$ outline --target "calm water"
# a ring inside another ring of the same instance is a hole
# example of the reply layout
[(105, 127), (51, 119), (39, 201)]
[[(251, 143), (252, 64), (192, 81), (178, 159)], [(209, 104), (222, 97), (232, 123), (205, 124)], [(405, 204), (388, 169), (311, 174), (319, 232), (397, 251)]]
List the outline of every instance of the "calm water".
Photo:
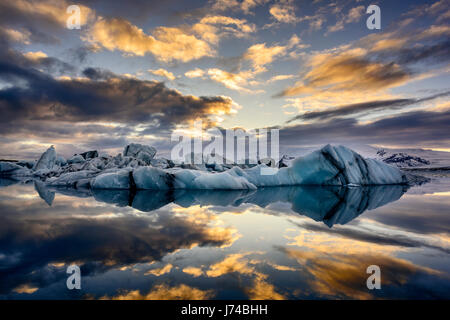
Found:
[[(300, 187), (263, 189), (256, 192), (162, 192), (148, 191), (131, 194), (127, 191), (100, 191), (93, 193), (65, 189), (49, 190), (38, 183), (16, 184), (7, 180), (0, 180), (0, 299), (80, 299), (93, 298), (176, 299), (291, 299), (450, 298), (450, 178), (441, 178), (425, 185), (407, 190), (403, 187), (341, 188)], [(71, 263), (81, 267), (81, 290), (68, 290), (66, 286), (66, 269)], [(369, 290), (366, 286), (368, 265), (378, 265), (381, 269), (381, 290)]]

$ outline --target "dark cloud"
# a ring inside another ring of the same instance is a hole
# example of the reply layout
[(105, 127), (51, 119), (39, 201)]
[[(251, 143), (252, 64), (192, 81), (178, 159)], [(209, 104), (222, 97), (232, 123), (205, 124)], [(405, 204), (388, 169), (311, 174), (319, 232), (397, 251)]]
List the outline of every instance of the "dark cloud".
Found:
[(328, 120), (332, 118), (357, 114), (362, 112), (366, 112), (384, 110), (393, 110), (431, 100), (449, 95), (450, 91), (422, 98), (400, 99), (396, 99), (364, 102), (342, 106), (334, 109), (322, 111), (316, 111), (310, 112), (296, 116), (286, 122), (288, 123), (297, 120)]
[[(0, 109), (3, 114), (1, 122), (32, 120), (83, 121), (96, 121), (103, 120), (129, 124), (145, 123), (161, 130), (172, 128), (176, 124), (180, 124), (192, 119), (200, 118), (207, 120), (208, 116), (220, 111), (227, 113), (231, 112), (232, 104), (231, 99), (222, 97), (202, 97), (186, 96), (175, 90), (167, 88), (164, 83), (122, 77), (107, 70), (91, 68), (84, 69), (83, 74), (89, 79), (80, 79), (76, 78), (60, 80), (56, 79), (49, 74), (33, 68), (33, 64), (18, 53), (8, 49), (7, 53), (0, 57), (0, 79), (9, 82), (12, 86), (0, 90)], [(59, 60), (44, 58), (39, 65), (45, 65), (48, 69), (62, 67)], [(13, 60), (5, 60), (13, 55)]]
[(409, 146), (413, 144), (418, 147), (423, 146), (432, 145), (436, 147), (448, 148), (450, 141), (448, 133), (448, 125), (450, 122), (450, 111), (439, 112), (425, 111), (417, 111), (405, 113), (365, 124), (359, 123), (355, 118), (337, 118), (324, 122), (309, 124), (300, 124), (293, 126), (287, 126), (280, 128), (280, 145), (287, 147), (305, 146), (318, 145), (330, 143), (340, 144), (359, 143), (386, 145)]

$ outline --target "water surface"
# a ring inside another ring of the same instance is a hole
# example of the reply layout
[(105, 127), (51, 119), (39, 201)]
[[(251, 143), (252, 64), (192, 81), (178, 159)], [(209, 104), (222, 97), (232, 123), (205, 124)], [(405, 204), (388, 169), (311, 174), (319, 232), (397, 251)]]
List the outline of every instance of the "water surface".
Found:
[[(450, 178), (441, 178), (425, 185), (408, 189), (403, 186), (386, 186), (359, 188), (337, 188), (303, 187), (267, 188), (254, 191), (141, 191), (133, 194), (128, 191), (48, 189), (40, 182), (20, 183), (7, 180), (0, 180), (0, 298), (7, 299), (177, 299), (369, 299), (376, 298), (423, 299), (450, 298)], [(72, 263), (81, 267), (82, 290), (68, 290), (66, 286), (66, 269)], [(369, 290), (366, 285), (368, 265), (378, 265), (381, 269), (381, 290)]]

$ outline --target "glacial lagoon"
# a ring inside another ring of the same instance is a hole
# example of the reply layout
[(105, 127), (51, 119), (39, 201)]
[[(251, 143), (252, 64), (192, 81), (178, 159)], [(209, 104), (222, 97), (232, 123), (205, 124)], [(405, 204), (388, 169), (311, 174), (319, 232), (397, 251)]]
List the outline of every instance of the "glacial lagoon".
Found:
[[(0, 181), (0, 299), (385, 299), (450, 299), (450, 178), (441, 177), (421, 186), (331, 187), (282, 187), (240, 191), (202, 191), (174, 190), (160, 191), (96, 190), (64, 188), (49, 188), (39, 182), (24, 183), (4, 179)], [(79, 265), (81, 272), (81, 290), (69, 290), (66, 285), (68, 265)], [(381, 271), (381, 289), (369, 290), (365, 282), (370, 275), (366, 271), (369, 265), (378, 265)]]

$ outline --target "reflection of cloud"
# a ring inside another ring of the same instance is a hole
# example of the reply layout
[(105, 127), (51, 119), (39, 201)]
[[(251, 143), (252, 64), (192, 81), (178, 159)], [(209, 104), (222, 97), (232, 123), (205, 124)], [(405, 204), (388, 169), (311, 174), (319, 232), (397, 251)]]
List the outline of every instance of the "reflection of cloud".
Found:
[(258, 271), (253, 265), (260, 263), (258, 260), (250, 260), (246, 257), (256, 252), (249, 252), (245, 253), (237, 253), (226, 256), (224, 260), (218, 262), (210, 266), (209, 270), (205, 271), (208, 277), (220, 277), (229, 274), (236, 274), (240, 277), (245, 275), (253, 278), (252, 284), (250, 286), (246, 286), (244, 290), (250, 299), (255, 300), (263, 300), (267, 299), (276, 300), (280, 300), (284, 299), (284, 296), (280, 294), (275, 290), (275, 286), (265, 281), (268, 277), (267, 275)]
[(275, 290), (275, 286), (267, 282), (261, 277), (257, 277), (254, 281), (252, 286), (247, 288), (246, 292), (251, 300), (283, 300), (286, 298)]
[[(60, 196), (50, 211), (35, 199), (1, 199), (2, 214), (0, 221), (0, 250), (4, 255), (2, 259), (2, 277), (0, 292), (8, 292), (24, 283), (41, 288), (55, 281), (55, 277), (64, 277), (64, 269), (53, 267), (51, 263), (77, 263), (81, 268), (83, 274), (88, 275), (95, 272), (104, 272), (110, 269), (140, 263), (146, 263), (159, 260), (166, 255), (182, 248), (191, 248), (195, 246), (218, 246), (229, 245), (235, 238), (236, 229), (208, 225), (213, 217), (205, 215), (203, 220), (188, 219), (186, 215), (161, 210), (151, 215), (134, 215), (126, 209), (109, 206), (99, 206), (88, 200), (76, 200)], [(161, 275), (169, 272), (172, 267), (167, 265), (163, 268), (150, 270), (148, 274)], [(70, 212), (70, 217), (65, 213)]]
[[(382, 230), (373, 229), (366, 227), (359, 227), (348, 226), (331, 229), (325, 227), (321, 225), (308, 223), (303, 223), (298, 227), (313, 232), (315, 244), (317, 240), (318, 233), (322, 233), (324, 237), (334, 239), (329, 242), (335, 242), (339, 245), (349, 246), (349, 250), (354, 250), (356, 243), (359, 249), (363, 248), (367, 245), (368, 250), (372, 250), (375, 248), (386, 251), (387, 249), (385, 246), (392, 246), (402, 249), (424, 247), (438, 250), (446, 253), (450, 253), (450, 247), (448, 241), (447, 243), (442, 239), (431, 239), (415, 234), (388, 229), (384, 225)], [(295, 239), (298, 246), (303, 246), (305, 237), (303, 234)], [(378, 246), (384, 246), (383, 249)]]
[[(290, 257), (297, 260), (313, 277), (309, 282), (313, 289), (322, 295), (342, 298), (363, 299), (369, 299), (377, 297), (378, 292), (369, 291), (366, 286), (366, 281), (369, 275), (366, 272), (367, 267), (371, 265), (378, 265), (381, 269), (381, 280), (382, 290), (379, 294), (392, 291), (391, 286), (401, 291), (403, 290), (408, 291), (408, 285), (414, 281), (418, 277), (429, 277), (437, 274), (436, 271), (414, 265), (408, 261), (382, 254), (378, 254), (364, 253), (356, 254), (341, 252), (326, 253), (322, 251), (303, 251), (288, 248), (283, 250)], [(415, 292), (409, 292), (412, 297)], [(416, 286), (413, 282), (412, 287)]]
[(209, 270), (206, 271), (206, 275), (209, 277), (219, 277), (226, 274), (236, 272), (242, 274), (251, 274), (255, 272), (254, 268), (248, 265), (247, 262), (242, 259), (247, 254), (243, 254), (232, 254), (228, 256), (223, 260), (210, 266)]
[(141, 294), (138, 290), (126, 292), (110, 298), (106, 296), (100, 299), (127, 300), (205, 300), (213, 297), (213, 290), (202, 290), (183, 284), (177, 286), (171, 287), (165, 284), (161, 284), (159, 285), (155, 285), (149, 292), (145, 294)]
[(31, 294), (37, 291), (40, 288), (35, 287), (31, 287), (31, 286), (27, 284), (23, 284), (13, 289), (13, 291), (21, 294), (22, 293)]
[(194, 267), (187, 267), (182, 269), (183, 272), (191, 275), (195, 277), (198, 277), (202, 275), (203, 273), (202, 269)]
[(144, 274), (146, 275), (150, 275), (160, 276), (170, 272), (172, 270), (173, 266), (172, 264), (168, 264), (163, 267), (149, 270)]

